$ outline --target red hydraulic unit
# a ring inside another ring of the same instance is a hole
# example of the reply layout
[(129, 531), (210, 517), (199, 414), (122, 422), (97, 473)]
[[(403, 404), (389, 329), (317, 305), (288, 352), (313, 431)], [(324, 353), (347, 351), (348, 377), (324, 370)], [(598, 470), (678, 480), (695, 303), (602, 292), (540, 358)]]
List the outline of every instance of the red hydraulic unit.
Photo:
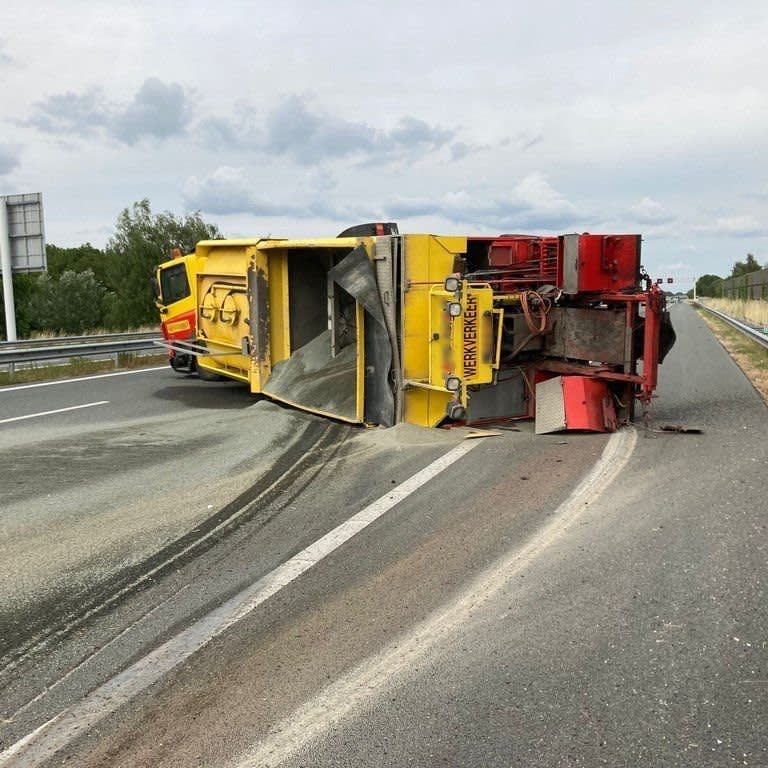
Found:
[(641, 267), (641, 236), (633, 234), (572, 234), (555, 237), (504, 235), (494, 238), (471, 238), (468, 246), (466, 279), (492, 286), (502, 346), (495, 393), (477, 392), (474, 406), (470, 397), (467, 419), (473, 423), (491, 422), (507, 408), (507, 416), (535, 417), (537, 432), (571, 429), (610, 431), (633, 416), (636, 399), (647, 413), (657, 383), (658, 365), (675, 340), (662, 291), (650, 280)]

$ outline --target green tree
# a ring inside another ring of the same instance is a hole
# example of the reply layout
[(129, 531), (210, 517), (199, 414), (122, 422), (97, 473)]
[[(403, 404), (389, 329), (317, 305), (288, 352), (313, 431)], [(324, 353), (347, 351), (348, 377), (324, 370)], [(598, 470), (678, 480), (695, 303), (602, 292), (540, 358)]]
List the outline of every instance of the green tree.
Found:
[(735, 262), (732, 270), (731, 277), (736, 277), (761, 270), (763, 268), (756, 260), (753, 254), (747, 253), (745, 261), (737, 261)]
[(58, 277), (53, 277), (49, 274), (43, 274), (38, 278), (36, 291), (30, 302), (35, 328), (39, 330), (45, 330), (73, 335), (79, 335), (104, 325), (104, 316), (108, 298), (108, 290), (96, 279), (91, 269), (78, 273), (67, 269)]
[(80, 273), (90, 270), (97, 281), (106, 286), (107, 281), (106, 274), (107, 262), (105, 252), (93, 246), (88, 242), (80, 246), (65, 248), (50, 244), (46, 244), (47, 273), (54, 278), (59, 278), (66, 271), (72, 271), (76, 273)]
[(107, 264), (106, 277), (107, 283), (114, 292), (114, 301), (108, 317), (108, 324), (115, 328), (129, 328), (158, 322), (150, 280), (155, 266), (169, 258), (174, 247), (185, 253), (191, 252), (200, 240), (221, 238), (217, 225), (205, 223), (198, 211), (179, 218), (170, 212), (152, 213), (149, 200), (144, 199), (123, 210), (117, 221), (115, 234), (108, 241), (106, 249)]
[[(13, 288), (17, 337), (26, 339), (35, 328), (33, 311), (30, 305), (37, 289), (36, 275), (18, 273), (13, 275)], [(7, 338), (3, 300), (3, 292), (2, 283), (0, 283), (0, 335), (3, 340)]]
[(716, 275), (710, 274), (705, 274), (697, 279), (696, 284), (696, 292), (697, 296), (718, 297), (722, 297), (722, 278)]

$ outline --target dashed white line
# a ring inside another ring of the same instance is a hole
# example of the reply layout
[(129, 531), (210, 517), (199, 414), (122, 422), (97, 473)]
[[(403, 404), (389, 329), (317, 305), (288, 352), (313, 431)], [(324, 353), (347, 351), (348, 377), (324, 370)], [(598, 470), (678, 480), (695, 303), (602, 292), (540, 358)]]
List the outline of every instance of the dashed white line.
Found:
[(431, 649), (446, 641), (467, 624), (474, 612), (493, 599), (524, 569), (569, 529), (620, 473), (630, 458), (636, 444), (637, 434), (633, 427), (613, 434), (596, 465), (555, 512), (553, 519), (522, 546), (505, 555), (484, 572), (456, 599), (434, 612), (421, 623), (360, 664), (345, 675), (319, 691), (315, 697), (282, 721), (273, 725), (267, 735), (237, 764), (236, 768), (262, 768), (266, 766), (277, 766), (298, 755), (311, 744), (361, 711), (371, 712), (371, 698), (383, 696), (411, 671), (420, 667)]
[(99, 401), (95, 402), (78, 405), (25, 415), (13, 417), (0, 420), (0, 424), (3, 424), (58, 414), (108, 404), (110, 401)]
[(372, 523), (472, 450), (479, 442), (473, 440), (463, 442), (378, 499), (213, 611), (93, 691), (80, 702), (60, 712), (40, 727), (0, 753), (0, 766), (8, 765), (18, 757), (27, 768), (40, 764), (79, 735), (125, 704), (195, 653)]
[(94, 380), (119, 376), (132, 375), (160, 371), (170, 371), (169, 366), (155, 367), (129, 370), (110, 373), (93, 375), (80, 377), (33, 383), (29, 384), (0, 387), (0, 395), (7, 392), (23, 390), (50, 386)]

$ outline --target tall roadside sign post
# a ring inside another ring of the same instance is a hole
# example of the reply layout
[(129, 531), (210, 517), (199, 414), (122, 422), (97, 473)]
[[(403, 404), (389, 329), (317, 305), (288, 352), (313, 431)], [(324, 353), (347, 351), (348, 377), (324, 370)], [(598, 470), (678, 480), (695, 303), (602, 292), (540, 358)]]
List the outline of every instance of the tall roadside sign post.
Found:
[(2, 273), (2, 280), (7, 341), (17, 341), (16, 323), (12, 276), (14, 272), (38, 273), (46, 269), (42, 193), (32, 193), (0, 196), (0, 269)]

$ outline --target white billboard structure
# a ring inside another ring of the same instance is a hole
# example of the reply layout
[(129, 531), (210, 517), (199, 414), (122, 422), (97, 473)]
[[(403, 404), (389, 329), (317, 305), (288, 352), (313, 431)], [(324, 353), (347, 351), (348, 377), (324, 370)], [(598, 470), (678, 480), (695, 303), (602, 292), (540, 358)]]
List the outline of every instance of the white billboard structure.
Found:
[(6, 340), (17, 341), (12, 278), (13, 272), (40, 272), (46, 269), (42, 193), (0, 195), (0, 268), (2, 275), (6, 328)]

